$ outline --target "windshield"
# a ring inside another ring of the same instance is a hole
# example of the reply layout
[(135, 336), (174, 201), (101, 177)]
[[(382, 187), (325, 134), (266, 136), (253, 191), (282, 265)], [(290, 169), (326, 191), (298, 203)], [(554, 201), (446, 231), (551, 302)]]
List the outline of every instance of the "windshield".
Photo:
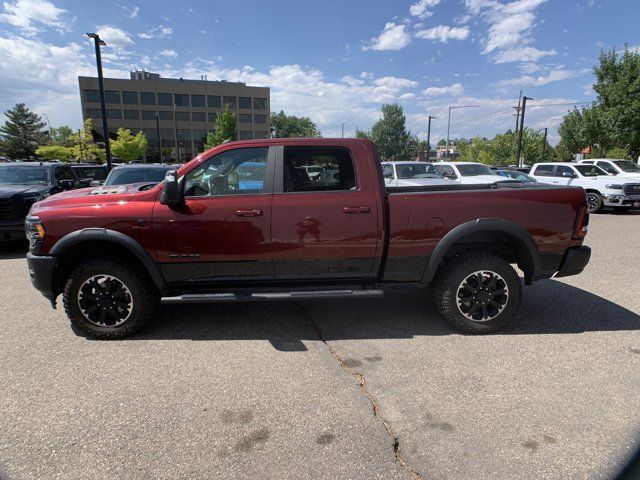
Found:
[(619, 167), (619, 168), (625, 172), (636, 173), (640, 173), (640, 166), (630, 161), (626, 160), (620, 160), (618, 161), (613, 161), (613, 163)]
[(495, 175), (486, 165), (478, 164), (460, 164), (456, 166), (458, 170), (462, 176), (467, 176), (490, 175)]
[(128, 184), (144, 182), (157, 183), (163, 181), (166, 172), (172, 168), (168, 166), (165, 168), (129, 168), (115, 169), (109, 174), (105, 183), (106, 186)]
[(7, 166), (5, 167), (0, 167), (0, 184), (42, 185), (47, 185), (49, 182), (49, 173), (47, 168), (36, 166)]
[(427, 175), (430, 164), (424, 164), (413, 163), (409, 164), (396, 164), (397, 177), (400, 179), (404, 179), (419, 178), (423, 176)]
[(574, 165), (574, 168), (582, 175), (586, 177), (602, 176), (606, 176), (607, 173), (599, 167), (594, 165), (582, 164), (580, 165)]

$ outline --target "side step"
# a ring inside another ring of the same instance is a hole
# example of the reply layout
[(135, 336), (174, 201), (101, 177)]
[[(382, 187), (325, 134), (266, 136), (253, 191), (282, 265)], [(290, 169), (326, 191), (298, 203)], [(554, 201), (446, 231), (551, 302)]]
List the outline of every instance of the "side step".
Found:
[(206, 303), (220, 303), (275, 300), (282, 300), (304, 298), (346, 298), (379, 297), (383, 296), (383, 290), (372, 290), (328, 290), (283, 292), (271, 293), (252, 293), (242, 294), (230, 293), (208, 294), (191, 294), (169, 297), (161, 297), (161, 304)]

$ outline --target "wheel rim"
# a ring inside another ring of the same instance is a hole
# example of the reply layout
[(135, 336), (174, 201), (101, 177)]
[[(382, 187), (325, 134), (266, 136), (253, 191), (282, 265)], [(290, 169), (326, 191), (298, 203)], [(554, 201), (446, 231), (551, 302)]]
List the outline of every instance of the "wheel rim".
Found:
[(598, 205), (598, 201), (594, 194), (589, 194), (587, 195), (587, 199), (588, 207), (589, 211), (592, 211), (596, 209)]
[(503, 311), (507, 304), (509, 299), (509, 291), (508, 286), (504, 278), (495, 272), (483, 270), (474, 272), (466, 277), (459, 285), (456, 292), (456, 302), (458, 309), (466, 318), (475, 322), (486, 322), (494, 319)]
[(95, 275), (84, 281), (78, 292), (78, 306), (84, 318), (92, 324), (102, 327), (113, 327), (118, 326), (127, 321), (132, 314), (133, 306), (133, 298), (127, 285), (118, 278), (108, 275)]

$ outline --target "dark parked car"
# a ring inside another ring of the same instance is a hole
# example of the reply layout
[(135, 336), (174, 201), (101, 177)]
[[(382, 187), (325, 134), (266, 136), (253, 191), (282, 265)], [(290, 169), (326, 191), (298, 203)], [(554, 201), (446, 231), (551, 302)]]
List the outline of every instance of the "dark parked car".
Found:
[(103, 183), (106, 179), (108, 174), (107, 165), (91, 164), (83, 164), (79, 163), (77, 164), (71, 164), (71, 167), (82, 184), (88, 187), (93, 182), (99, 182)]
[[(104, 182), (105, 186), (121, 185), (139, 183), (160, 183), (164, 178), (166, 171), (180, 167), (176, 165), (156, 164), (129, 164), (119, 166), (112, 169)], [(94, 181), (91, 185), (97, 185)]]
[(42, 200), (50, 195), (66, 190), (77, 188), (81, 185), (70, 166), (59, 163), (22, 162), (18, 163), (0, 163), (0, 241), (7, 241), (24, 239), (24, 220), (33, 203)]

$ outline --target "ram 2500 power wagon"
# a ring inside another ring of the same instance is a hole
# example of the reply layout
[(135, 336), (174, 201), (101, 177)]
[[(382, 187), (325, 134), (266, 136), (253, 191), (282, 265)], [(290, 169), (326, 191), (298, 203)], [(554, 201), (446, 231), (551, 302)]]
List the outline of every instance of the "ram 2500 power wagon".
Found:
[[(531, 189), (518, 182), (475, 185), (446, 185), (386, 188), (375, 145), (366, 139), (273, 139), (227, 143), (205, 152), (176, 171), (170, 171), (163, 182), (155, 186), (126, 185), (61, 193), (34, 204), (25, 223), (31, 249), (27, 257), (32, 283), (54, 304), (62, 293), (64, 308), (76, 332), (103, 339), (130, 336), (152, 318), (159, 304), (258, 300), (381, 296), (386, 288), (434, 284), (435, 301), (442, 316), (460, 330), (476, 333), (494, 332), (515, 316), (521, 303), (522, 283), (513, 265), (520, 267), (527, 285), (538, 279), (580, 274), (590, 258), (590, 249), (582, 244), (589, 223), (584, 189), (553, 186)], [(309, 176), (309, 169), (320, 165), (332, 175)]]

